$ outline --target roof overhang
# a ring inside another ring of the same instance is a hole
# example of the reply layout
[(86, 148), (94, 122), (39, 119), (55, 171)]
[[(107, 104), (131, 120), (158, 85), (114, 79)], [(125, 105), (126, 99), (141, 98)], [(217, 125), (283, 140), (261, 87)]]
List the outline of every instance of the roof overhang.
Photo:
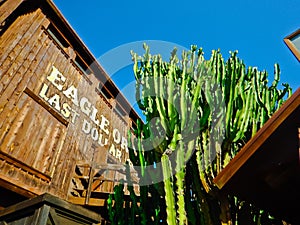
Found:
[(99, 82), (99, 87), (100, 87), (110, 93), (110, 98), (116, 99), (116, 104), (118, 104), (125, 112), (129, 114), (128, 116), (132, 118), (132, 122), (135, 124), (137, 120), (142, 120), (131, 104), (124, 95), (115, 84), (111, 78), (110, 78), (112, 74), (109, 75), (81, 39), (61, 12), (54, 3), (53, 0), (5, 0), (1, 3), (0, 14), (0, 24), (5, 24), (5, 22), (14, 11), (23, 4), (27, 3), (27, 7), (32, 8), (37, 7), (41, 8), (49, 20), (54, 23), (57, 28), (63, 35), (68, 41), (75, 51), (77, 55), (85, 61)]
[(254, 204), (262, 209), (266, 209), (274, 215), (284, 220), (293, 222), (300, 221), (299, 207), (300, 197), (300, 175), (299, 152), (300, 105), (300, 87), (266, 123), (257, 133), (239, 152), (219, 174), (214, 180), (219, 189), (223, 190), (229, 194), (237, 196)]
[(298, 60), (300, 63), (300, 29), (296, 30), (296, 31), (289, 35), (284, 38), (284, 41), (287, 46)]

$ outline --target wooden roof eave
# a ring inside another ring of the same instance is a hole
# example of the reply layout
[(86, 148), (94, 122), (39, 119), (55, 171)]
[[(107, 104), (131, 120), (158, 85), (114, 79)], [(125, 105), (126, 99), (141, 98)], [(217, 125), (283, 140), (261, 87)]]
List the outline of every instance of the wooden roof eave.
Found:
[(237, 154), (227, 165), (215, 178), (213, 181), (219, 189), (223, 188), (239, 170), (250, 158), (263, 144), (272, 134), (287, 118), (289, 116), (295, 111), (300, 104), (300, 88), (298, 88), (294, 94), (289, 98), (286, 101), (280, 108), (264, 125), (246, 144)]
[(300, 29), (297, 30), (291, 34), (287, 36), (283, 39), (285, 44), (286, 44), (291, 51), (298, 60), (300, 63), (300, 54), (299, 50), (295, 47), (291, 40), (291, 39), (297, 35), (299, 35), (300, 33)]
[(4, 24), (3, 23), (12, 12), (17, 9), (22, 2), (26, 0), (7, 0), (3, 2), (0, 8), (0, 24)]
[[(68, 32), (76, 41), (79, 45), (82, 50), (88, 56), (90, 61), (93, 62), (93, 69), (96, 69), (100, 71), (101, 75), (105, 76), (104, 80), (97, 76), (98, 73), (95, 74), (96, 78), (100, 81), (98, 82), (105, 80), (104, 86), (105, 84), (106, 86), (108, 81), (110, 88), (111, 86), (114, 90), (115, 96), (111, 96), (113, 97), (118, 96), (118, 100), (117, 98), (118, 103), (121, 107), (126, 109), (130, 108), (130, 115), (128, 115), (134, 118), (131, 118), (135, 120), (140, 119), (140, 118), (137, 113), (125, 97), (120, 91), (119, 89), (110, 78), (105, 70), (98, 62), (88, 48), (77, 34), (63, 15), (61, 11), (55, 5), (52, 0), (40, 0), (47, 4), (47, 5), (51, 7), (55, 14), (59, 19), (59, 20), (66, 29), (62, 32)], [(123, 104), (127, 104), (124, 107)]]

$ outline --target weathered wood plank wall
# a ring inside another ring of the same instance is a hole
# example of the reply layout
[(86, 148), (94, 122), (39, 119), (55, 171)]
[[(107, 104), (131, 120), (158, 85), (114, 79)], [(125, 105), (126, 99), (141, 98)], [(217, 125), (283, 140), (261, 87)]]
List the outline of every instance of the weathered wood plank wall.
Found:
[[(0, 38), (0, 178), (9, 184), (21, 189), (31, 195), (49, 192), (59, 197), (66, 199), (75, 174), (76, 164), (83, 161), (91, 165), (96, 164), (102, 165), (106, 164), (109, 158), (111, 163), (122, 164), (129, 158), (126, 147), (127, 133), (131, 125), (131, 119), (127, 116), (120, 116), (113, 110), (112, 99), (107, 99), (95, 91), (99, 82), (93, 74), (87, 75), (77, 66), (75, 57), (78, 52), (71, 46), (62, 46), (58, 39), (53, 34), (55, 25), (47, 13), (40, 8), (36, 8), (18, 16), (2, 34)], [(112, 184), (107, 183), (98, 190), (105, 192), (112, 192)], [(106, 175), (112, 179), (116, 178), (115, 171), (106, 171)], [(10, 12), (12, 13), (18, 5), (13, 4)], [(117, 178), (125, 178), (119, 174)], [(0, 8), (1, 13), (4, 8)]]

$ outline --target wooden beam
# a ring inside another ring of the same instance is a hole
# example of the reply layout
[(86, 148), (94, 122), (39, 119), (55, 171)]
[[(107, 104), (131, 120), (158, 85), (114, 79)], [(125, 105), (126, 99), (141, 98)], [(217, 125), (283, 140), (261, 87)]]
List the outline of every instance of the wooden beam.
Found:
[(0, 175), (0, 186), (1, 186), (7, 189), (22, 195), (26, 197), (31, 198), (36, 196), (42, 194), (42, 192), (30, 186), (26, 185), (22, 182), (15, 180), (12, 181), (10, 178), (10, 180), (6, 177), (1, 174)]
[(69, 122), (60, 114), (51, 107), (31, 90), (27, 88), (25, 88), (24, 93), (25, 93), (29, 96), (45, 109), (59, 121), (67, 127)]
[[(61, 199), (55, 196), (48, 193), (45, 193), (41, 195), (34, 198), (30, 199), (24, 201), (8, 207), (1, 211), (0, 212), (0, 218), (8, 217), (12, 215), (14, 216), (21, 212), (31, 212), (35, 209), (35, 213), (34, 215), (39, 223), (34, 224), (46, 224), (45, 221), (47, 221), (50, 212), (52, 217), (55, 217), (55, 214), (59, 217), (61, 217), (59, 214), (54, 213), (54, 211), (50, 211), (51, 208), (56, 209), (64, 215), (68, 218), (80, 218), (81, 222), (82, 221), (90, 222), (88, 224), (92, 224), (91, 222), (98, 224), (101, 220), (101, 216), (99, 214), (85, 208), (81, 206), (70, 204), (70, 202)], [(62, 220), (65, 221), (67, 220)], [(83, 223), (86, 224), (88, 223)]]
[(13, 11), (17, 9), (17, 7), (25, 0), (6, 0), (0, 8), (0, 25), (3, 25), (3, 23), (6, 19)]
[[(86, 198), (82, 197), (77, 197), (69, 196), (67, 200), (72, 203), (78, 205), (86, 205)], [(88, 204), (90, 206), (104, 206), (106, 201), (106, 199), (100, 199), (90, 198)]]
[(294, 112), (300, 104), (300, 88), (298, 88), (294, 94), (288, 99), (286, 101), (277, 112), (276, 111), (273, 115), (257, 133), (247, 143), (238, 153), (228, 164), (217, 176), (213, 181), (219, 189), (222, 189), (225, 185), (237, 172), (247, 161), (262, 145), (272, 134), (287, 118), (290, 115)]
[(33, 222), (34, 220), (35, 224), (46, 225), (48, 218), (48, 217), (50, 210), (50, 206), (48, 205), (43, 205), (42, 207), (36, 210), (35, 210)]
[(50, 219), (53, 220), (54, 225), (55, 224), (59, 224), (59, 218), (57, 214), (56, 213), (56, 212), (54, 208), (50, 208), (50, 213), (49, 211), (50, 217)]
[(31, 174), (40, 178), (44, 181), (49, 182), (51, 181), (51, 177), (50, 176), (43, 173), (42, 173), (34, 168), (27, 165), (21, 161), (15, 158), (4, 152), (0, 151), (0, 159), (7, 162), (8, 163), (13, 165), (17, 168), (19, 168)]

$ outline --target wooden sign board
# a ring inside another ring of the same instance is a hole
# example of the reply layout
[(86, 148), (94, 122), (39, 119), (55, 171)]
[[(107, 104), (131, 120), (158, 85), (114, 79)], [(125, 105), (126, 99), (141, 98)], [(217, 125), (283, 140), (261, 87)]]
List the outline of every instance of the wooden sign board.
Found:
[[(99, 188), (100, 192), (109, 193), (113, 191), (113, 186), (117, 184), (119, 179), (125, 179), (123, 164), (129, 159), (128, 153), (127, 132), (132, 131), (132, 127), (138, 117), (123, 96), (109, 79), (107, 75), (62, 16), (51, 1), (45, 0), (33, 5), (31, 1), (18, 1), (18, 5), (12, 3), (17, 1), (7, 0), (0, 7), (0, 11), (12, 13), (0, 22), (5, 25), (1, 31), (0, 45), (0, 179), (7, 189), (12, 188), (23, 195), (32, 196), (48, 192), (64, 199), (71, 195), (76, 189), (85, 188), (91, 188), (91, 183), (86, 187), (82, 184), (88, 182), (96, 176), (101, 177), (105, 176), (105, 184)], [(121, 115), (115, 108), (130, 108), (130, 112), (123, 111)], [(122, 102), (116, 101), (115, 96), (121, 96)], [(96, 65), (91, 70), (89, 66), (92, 62)], [(102, 81), (103, 90), (99, 90), (99, 85)], [(117, 169), (108, 165), (118, 165)]]

